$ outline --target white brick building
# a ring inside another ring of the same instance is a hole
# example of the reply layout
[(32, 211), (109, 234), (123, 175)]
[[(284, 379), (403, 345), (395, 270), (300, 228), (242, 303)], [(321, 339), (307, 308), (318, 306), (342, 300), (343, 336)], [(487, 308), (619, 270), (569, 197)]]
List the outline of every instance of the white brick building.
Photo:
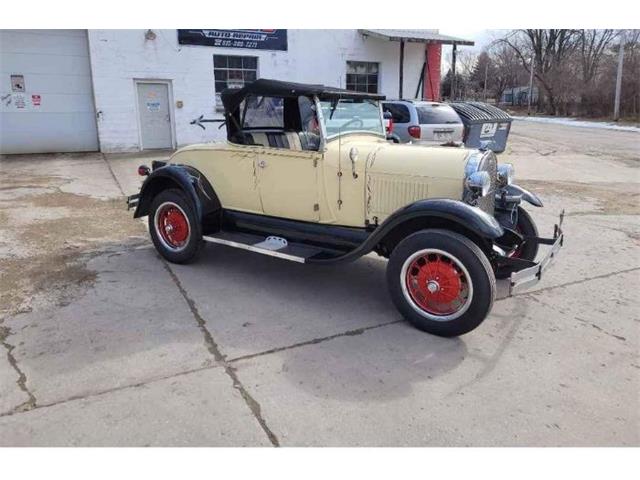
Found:
[[(224, 86), (238, 86), (257, 77), (278, 79), (376, 91), (394, 99), (401, 95), (399, 78), (402, 74), (402, 95), (406, 98), (439, 96), (432, 79), (439, 80), (441, 43), (469, 43), (440, 35), (434, 30), (408, 31), (360, 30), (273, 30), (254, 31), (142, 30), (37, 31), (0, 31), (0, 58), (2, 81), (0, 93), (0, 153), (22, 153), (64, 151), (89, 151), (118, 152), (174, 147), (223, 138), (226, 134), (215, 124), (209, 124), (206, 131), (189, 123), (197, 117), (221, 118), (216, 95)], [(270, 50), (259, 47), (263, 39), (277, 43), (263, 45)]]

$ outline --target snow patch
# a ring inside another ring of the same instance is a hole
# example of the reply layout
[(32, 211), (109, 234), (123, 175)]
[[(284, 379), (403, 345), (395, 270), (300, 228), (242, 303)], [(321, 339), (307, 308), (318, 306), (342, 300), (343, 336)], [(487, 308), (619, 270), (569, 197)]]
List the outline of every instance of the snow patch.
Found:
[(621, 125), (611, 122), (603, 122), (593, 121), (577, 120), (572, 118), (560, 117), (537, 117), (513, 116), (512, 118), (516, 120), (563, 125), (576, 127), (587, 128), (606, 129), (631, 132), (636, 132), (640, 133), (640, 127)]

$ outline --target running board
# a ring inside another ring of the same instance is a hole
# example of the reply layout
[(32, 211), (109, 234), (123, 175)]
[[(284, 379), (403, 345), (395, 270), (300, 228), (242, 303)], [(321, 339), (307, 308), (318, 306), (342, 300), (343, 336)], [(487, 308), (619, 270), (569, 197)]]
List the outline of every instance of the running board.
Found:
[(307, 259), (323, 252), (323, 249), (301, 244), (289, 243), (283, 238), (274, 236), (266, 237), (255, 235), (236, 232), (226, 232), (222, 231), (212, 235), (203, 236), (203, 240), (209, 242), (228, 246), (258, 253), (300, 263), (305, 263)]

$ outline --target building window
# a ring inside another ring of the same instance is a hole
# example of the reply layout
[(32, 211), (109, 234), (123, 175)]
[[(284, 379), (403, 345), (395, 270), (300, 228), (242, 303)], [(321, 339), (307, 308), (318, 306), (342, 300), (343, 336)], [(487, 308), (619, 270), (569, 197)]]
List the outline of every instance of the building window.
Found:
[(257, 74), (258, 58), (250, 56), (242, 56), (214, 55), (214, 70), (215, 88), (217, 109), (222, 111), (223, 107), (220, 101), (220, 93), (227, 88), (242, 88), (247, 83), (257, 80)]
[(371, 93), (378, 93), (378, 81), (379, 63), (375, 62), (368, 62), (348, 61), (347, 64), (346, 88), (350, 90)]

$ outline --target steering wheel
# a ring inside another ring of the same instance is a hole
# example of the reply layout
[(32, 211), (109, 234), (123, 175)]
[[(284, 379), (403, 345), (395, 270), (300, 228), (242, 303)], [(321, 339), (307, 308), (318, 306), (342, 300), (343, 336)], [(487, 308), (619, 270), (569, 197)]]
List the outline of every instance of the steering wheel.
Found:
[(343, 129), (354, 124), (355, 124), (356, 128), (360, 128), (364, 126), (364, 123), (361, 118), (357, 117), (355, 117), (340, 126), (340, 129)]

